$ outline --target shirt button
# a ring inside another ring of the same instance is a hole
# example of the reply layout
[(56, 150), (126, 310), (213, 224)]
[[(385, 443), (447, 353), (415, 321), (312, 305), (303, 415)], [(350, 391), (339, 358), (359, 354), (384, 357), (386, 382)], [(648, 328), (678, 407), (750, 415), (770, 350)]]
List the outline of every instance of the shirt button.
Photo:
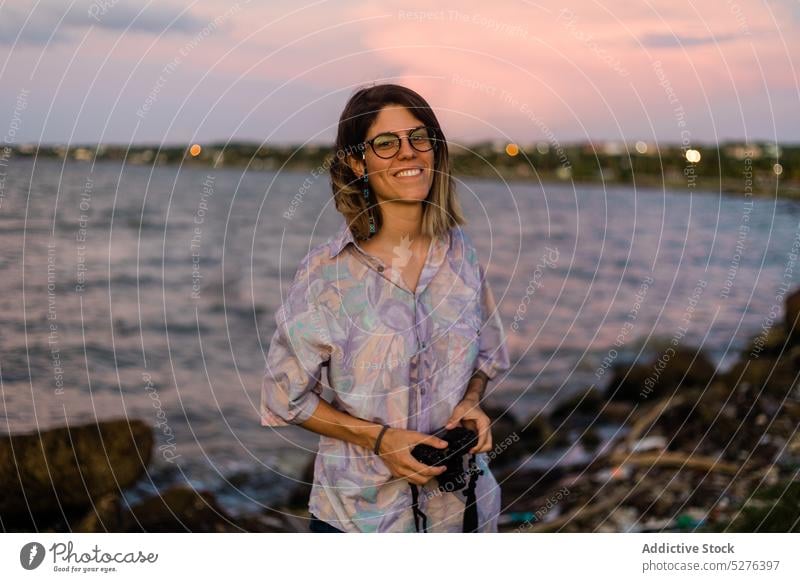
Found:
[(423, 386), (420, 390), (421, 395), (422, 394), (425, 394), (426, 390)]
[(384, 272), (384, 267), (381, 265), (377, 267), (378, 272)]

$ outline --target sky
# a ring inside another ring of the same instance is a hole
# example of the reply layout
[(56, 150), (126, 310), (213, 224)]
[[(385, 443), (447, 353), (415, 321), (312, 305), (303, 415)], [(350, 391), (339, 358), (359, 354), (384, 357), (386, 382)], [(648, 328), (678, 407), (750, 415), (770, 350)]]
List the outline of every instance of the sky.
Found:
[(250, 141), (266, 144), (331, 144), (346, 99), (360, 87), (387, 82), (408, 86), (421, 94), (435, 110), (449, 140), (469, 143), (481, 140), (564, 143), (584, 141), (637, 141), (693, 144), (738, 141), (800, 142), (800, 0), (590, 0), (409, 2), (405, 1), (197, 1), (191, 2), (120, 0), (0, 1), (0, 132), (6, 143), (79, 144), (172, 144)]

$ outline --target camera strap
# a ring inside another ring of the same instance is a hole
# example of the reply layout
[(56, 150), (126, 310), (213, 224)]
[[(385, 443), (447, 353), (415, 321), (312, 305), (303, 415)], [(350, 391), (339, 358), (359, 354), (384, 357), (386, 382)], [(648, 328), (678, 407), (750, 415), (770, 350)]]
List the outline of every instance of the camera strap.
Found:
[[(415, 527), (417, 532), (421, 531), (427, 533), (427, 516), (420, 510), (418, 500), (419, 502), (419, 495), (417, 485), (413, 483), (409, 483), (412, 491), (412, 506), (415, 523)], [(420, 530), (420, 520), (422, 524), (422, 530)]]
[[(478, 470), (477, 467), (475, 454), (471, 454), (469, 461), (469, 481), (465, 493), (466, 497), (466, 501), (463, 519), (462, 532), (476, 533), (478, 529), (478, 518), (477, 511), (476, 490), (477, 480), (484, 470)], [(417, 484), (409, 483), (412, 493), (412, 507), (415, 523), (415, 528), (417, 532), (422, 532), (427, 533), (427, 516), (423, 513), (419, 507), (419, 494)]]
[(470, 457), (469, 462), (469, 471), (470, 478), (466, 490), (466, 502), (463, 520), (462, 532), (476, 533), (478, 529), (477, 502), (476, 501), (476, 486), (479, 475), (483, 474), (483, 470), (478, 470), (475, 460), (477, 456), (473, 453)]

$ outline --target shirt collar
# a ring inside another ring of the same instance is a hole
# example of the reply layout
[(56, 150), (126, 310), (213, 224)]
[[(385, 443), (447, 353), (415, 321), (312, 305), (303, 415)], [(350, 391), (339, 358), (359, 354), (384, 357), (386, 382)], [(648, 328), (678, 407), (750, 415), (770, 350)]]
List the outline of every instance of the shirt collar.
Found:
[(353, 242), (355, 245), (355, 239), (346, 221), (341, 226), (336, 234), (332, 239), (329, 246), (330, 250), (330, 257), (335, 258), (346, 247), (348, 243)]
[[(329, 244), (330, 257), (333, 258), (340, 254), (349, 243), (357, 244), (353, 235), (345, 219)], [(447, 249), (450, 245), (451, 232), (448, 232), (445, 237), (439, 237), (434, 239), (433, 243), (434, 247), (431, 250), (431, 256), (433, 264), (438, 267), (441, 263), (443, 259)]]

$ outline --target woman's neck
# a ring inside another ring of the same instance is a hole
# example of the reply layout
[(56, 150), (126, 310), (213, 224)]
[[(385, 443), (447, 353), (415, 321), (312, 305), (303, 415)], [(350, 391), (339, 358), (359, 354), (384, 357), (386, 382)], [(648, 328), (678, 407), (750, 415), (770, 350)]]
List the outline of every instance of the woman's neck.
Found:
[(422, 203), (396, 202), (386, 202), (381, 205), (382, 219), (382, 224), (379, 232), (370, 239), (375, 244), (385, 248), (394, 248), (404, 243), (402, 241), (423, 242), (422, 231)]

